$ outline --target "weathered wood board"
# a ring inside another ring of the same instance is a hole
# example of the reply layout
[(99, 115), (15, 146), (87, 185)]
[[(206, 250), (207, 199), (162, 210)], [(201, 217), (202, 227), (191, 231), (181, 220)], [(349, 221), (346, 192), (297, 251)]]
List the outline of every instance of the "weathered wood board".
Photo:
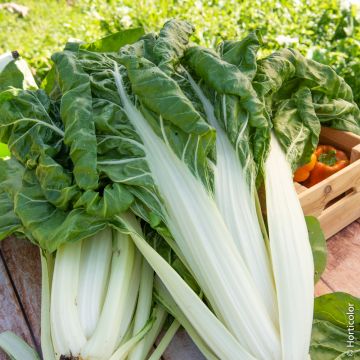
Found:
[[(34, 346), (33, 336), (32, 335), (26, 320), (23, 310), (16, 293), (2, 256), (0, 258), (0, 332), (10, 330), (20, 336), (32, 346)], [(7, 358), (0, 350), (0, 360), (6, 360)]]

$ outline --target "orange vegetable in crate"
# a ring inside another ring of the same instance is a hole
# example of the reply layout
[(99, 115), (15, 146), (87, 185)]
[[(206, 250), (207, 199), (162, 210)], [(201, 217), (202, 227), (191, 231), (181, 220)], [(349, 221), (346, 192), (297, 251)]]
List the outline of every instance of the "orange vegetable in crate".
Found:
[(316, 163), (317, 159), (317, 158), (314, 152), (311, 156), (310, 162), (300, 167), (295, 171), (294, 176), (294, 181), (298, 182), (302, 182), (306, 180), (310, 175), (311, 170), (313, 169)]
[(317, 161), (313, 169), (310, 174), (309, 178), (305, 181), (304, 186), (310, 187), (318, 183), (337, 172), (345, 167), (349, 164), (349, 160), (346, 154), (342, 151), (338, 150), (334, 147), (329, 145), (319, 145), (316, 150), (315, 154), (317, 158)]

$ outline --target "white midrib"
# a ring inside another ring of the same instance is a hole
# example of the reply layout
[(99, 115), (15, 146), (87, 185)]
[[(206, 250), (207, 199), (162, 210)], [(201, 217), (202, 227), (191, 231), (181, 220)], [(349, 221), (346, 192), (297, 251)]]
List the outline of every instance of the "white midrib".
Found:
[(220, 215), (214, 202), (209, 197), (201, 182), (194, 178), (190, 171), (163, 142), (159, 139), (138, 110), (132, 105), (125, 92), (117, 64), (114, 65), (114, 76), (118, 90), (124, 109), (133, 125), (141, 136), (145, 147), (148, 163), (155, 181), (164, 200), (167, 210), (167, 223), (180, 248), (197, 276), (198, 281), (215, 309), (221, 310), (221, 315), (228, 327), (248, 351), (260, 359), (278, 359), (280, 348), (279, 338), (256, 289), (248, 271)]

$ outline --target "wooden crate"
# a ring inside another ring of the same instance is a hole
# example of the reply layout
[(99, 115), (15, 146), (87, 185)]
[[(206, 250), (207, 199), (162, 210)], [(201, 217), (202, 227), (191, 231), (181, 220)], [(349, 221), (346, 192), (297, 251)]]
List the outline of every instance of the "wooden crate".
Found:
[(327, 239), (360, 217), (360, 136), (347, 132), (326, 128), (322, 128), (320, 139), (320, 144), (332, 145), (341, 150), (347, 153), (350, 158), (350, 165), (314, 186), (309, 189), (296, 182), (295, 185), (305, 215), (312, 215), (317, 217), (320, 223), (326, 238)]

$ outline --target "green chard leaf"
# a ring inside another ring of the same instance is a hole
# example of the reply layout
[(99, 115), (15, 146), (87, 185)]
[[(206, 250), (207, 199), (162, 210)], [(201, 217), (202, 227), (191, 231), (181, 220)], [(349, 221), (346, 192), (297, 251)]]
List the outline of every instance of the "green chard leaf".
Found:
[(64, 243), (76, 241), (92, 236), (107, 226), (107, 220), (87, 213), (84, 209), (74, 209), (69, 211), (65, 211), (55, 207), (44, 197), (43, 192), (35, 174), (35, 170), (26, 170), (23, 177), (22, 185), (15, 197), (15, 212), (20, 219), (23, 225), (31, 235), (32, 240), (43, 249), (52, 252)]
[(254, 86), (260, 97), (266, 105), (267, 112), (270, 114), (275, 133), (286, 153), (288, 160), (294, 169), (308, 162), (318, 143), (321, 125), (328, 126), (339, 129), (359, 133), (360, 125), (360, 112), (354, 101), (351, 89), (340, 76), (335, 73), (330, 67), (305, 58), (298, 51), (290, 49), (283, 49), (272, 54), (266, 58), (258, 61), (258, 70), (254, 80)]
[(226, 132), (239, 157), (250, 184), (256, 178), (260, 184), (263, 174), (263, 167), (269, 146), (270, 124), (267, 115), (264, 111), (264, 107), (251, 84), (257, 68), (256, 59), (256, 54), (260, 44), (256, 33), (251, 33), (243, 41), (226, 41), (220, 44), (219, 49), (220, 55), (203, 48), (197, 47), (190, 48), (186, 53), (184, 61), (185, 65), (194, 76), (195, 81), (197, 81), (208, 98), (213, 104), (216, 118)]
[(320, 278), (326, 267), (327, 257), (327, 249), (326, 240), (322, 231), (319, 221), (315, 217), (311, 216), (305, 216), (307, 226), (309, 235), (309, 240), (311, 244), (312, 251), (314, 260), (314, 279), (315, 285)]
[(311, 360), (317, 360), (352, 359), (360, 359), (360, 332), (354, 331), (349, 334), (347, 330), (341, 328), (336, 326), (330, 322), (319, 320), (314, 320), (313, 324), (310, 348), (310, 354)]
[(228, 94), (240, 97), (242, 105), (249, 115), (249, 121), (252, 126), (267, 126), (267, 121), (264, 115), (264, 110), (263, 105), (257, 95), (249, 79), (238, 67), (223, 60), (214, 52), (208, 49), (200, 47), (191, 47), (186, 52), (184, 60), (189, 67), (199, 78), (203, 79), (206, 84), (220, 94)]
[(144, 29), (141, 27), (137, 27), (139, 28), (127, 29), (109, 35), (105, 37), (90, 43), (80, 45), (80, 49), (87, 50), (93, 52), (116, 52), (120, 50), (124, 45), (131, 44), (139, 40), (144, 34)]
[(251, 80), (255, 77), (257, 69), (257, 62), (256, 64), (257, 53), (261, 45), (259, 32), (255, 31), (257, 32), (252, 32), (243, 39), (239, 41), (226, 40), (220, 43), (218, 50), (223, 60), (229, 63), (237, 66), (241, 72), (245, 75)]
[(189, 37), (194, 33), (194, 27), (190, 23), (183, 21), (177, 21), (171, 20), (166, 22), (160, 31), (159, 36), (155, 43), (153, 51), (159, 69), (168, 75), (171, 75), (175, 70), (176, 65), (178, 65), (189, 43)]
[(52, 59), (57, 69), (58, 80), (62, 94), (60, 112), (65, 130), (64, 143), (70, 147), (70, 156), (73, 162), (74, 166), (73, 172), (77, 183), (81, 189), (90, 190), (97, 189), (99, 178), (96, 167), (97, 158), (95, 128), (92, 110), (92, 100), (90, 82), (90, 78), (79, 63), (74, 53), (70, 51), (53, 54)]
[(29, 89), (36, 89), (37, 86), (33, 77), (30, 69), (26, 62), (22, 59), (18, 59), (10, 62), (0, 73), (0, 92), (7, 90), (10, 88)]
[[(355, 330), (360, 332), (360, 299), (349, 294), (341, 292), (334, 292), (336, 293), (327, 294), (316, 298), (314, 304), (314, 319), (328, 321), (344, 329), (347, 329), (349, 325), (350, 320)], [(351, 316), (351, 319), (348, 317)]]
[(24, 170), (23, 166), (14, 159), (4, 160), (0, 158), (0, 240), (4, 239), (10, 235), (15, 233), (19, 233), (23, 232), (21, 221), (14, 212), (14, 198), (21, 187), (21, 181)]
[(38, 159), (40, 154), (46, 154), (53, 157), (61, 151), (63, 133), (62, 126), (56, 117), (51, 116), (54, 110), (53, 104), (43, 90), (32, 90), (10, 89), (0, 93), (0, 109), (1, 113), (0, 134), (0, 140), (8, 145), (11, 152), (19, 162), (31, 168), (37, 167)]

